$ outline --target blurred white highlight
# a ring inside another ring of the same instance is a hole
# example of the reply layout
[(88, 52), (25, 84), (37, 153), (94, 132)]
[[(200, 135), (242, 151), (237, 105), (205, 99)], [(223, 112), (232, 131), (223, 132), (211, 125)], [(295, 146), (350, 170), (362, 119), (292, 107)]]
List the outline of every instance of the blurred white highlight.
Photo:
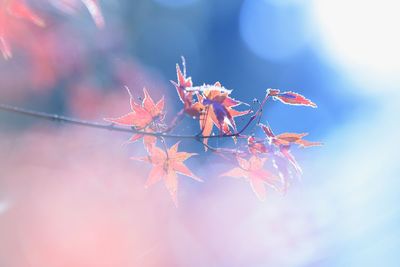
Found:
[[(324, 54), (346, 71), (350, 72), (350, 77), (353, 78), (362, 85), (367, 85), (376, 92), (393, 89), (400, 84), (400, 36), (398, 33), (398, 28), (400, 24), (400, 17), (398, 13), (400, 9), (400, 2), (395, 0), (384, 0), (380, 1), (364, 0), (314, 0), (312, 6), (316, 25), (318, 25), (323, 45), (326, 49)], [(375, 87), (380, 84), (379, 88)]]
[(10, 207), (10, 203), (6, 201), (0, 201), (0, 215), (6, 212)]
[(303, 4), (301, 0), (287, 0), (280, 2), (275, 0), (263, 1), (258, 1), (248, 0), (243, 3), (240, 16), (240, 32), (244, 41), (252, 52), (265, 59), (278, 62), (289, 58), (298, 53), (308, 42), (312, 34), (311, 28), (309, 24), (309, 16), (307, 16), (307, 6)]

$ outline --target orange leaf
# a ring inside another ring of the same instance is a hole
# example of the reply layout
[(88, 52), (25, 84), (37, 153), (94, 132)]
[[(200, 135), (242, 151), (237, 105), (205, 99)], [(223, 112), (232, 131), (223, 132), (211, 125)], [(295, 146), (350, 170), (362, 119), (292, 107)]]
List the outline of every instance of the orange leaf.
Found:
[[(114, 123), (125, 126), (135, 127), (137, 129), (146, 132), (153, 132), (158, 130), (163, 127), (162, 121), (164, 118), (164, 96), (155, 104), (153, 100), (146, 89), (143, 89), (144, 97), (141, 104), (136, 103), (133, 97), (128, 88), (127, 88), (130, 98), (131, 112), (116, 118), (105, 118), (105, 120)], [(143, 134), (136, 134), (130, 138), (128, 142), (134, 142), (143, 137), (144, 137), (144, 144), (147, 150), (151, 150), (156, 142), (156, 138), (157, 137)]]
[(178, 64), (176, 66), (177, 82), (171, 80), (171, 82), (175, 87), (178, 94), (180, 100), (184, 105), (184, 109), (185, 113), (192, 117), (198, 118), (200, 115), (202, 110), (204, 110), (204, 106), (200, 103), (194, 101), (193, 97), (194, 93), (186, 90), (192, 87), (193, 85), (191, 77), (186, 78), (186, 67), (184, 58), (182, 56), (183, 66), (183, 74)]
[[(228, 96), (231, 91), (226, 89), (218, 82), (213, 85), (214, 86), (205, 85), (202, 91), (203, 95), (198, 95), (199, 101), (204, 107), (205, 111), (200, 118), (200, 127), (204, 136), (209, 136), (211, 133), (214, 125), (218, 128), (221, 134), (231, 134), (231, 128), (235, 132), (237, 132), (236, 125), (234, 118), (240, 116), (249, 114), (249, 111), (237, 111), (232, 108), (239, 105), (242, 103)], [(208, 140), (207, 138), (204, 138), (202, 143), (207, 144)]]
[(297, 144), (301, 147), (322, 146), (322, 143), (318, 142), (313, 142), (301, 139), (304, 137), (308, 135), (308, 133), (284, 133), (277, 135), (274, 134), (270, 128), (271, 127), (261, 124), (260, 125), (267, 137), (271, 142), (273, 144), (278, 147), (283, 146), (289, 146), (293, 144)]
[(279, 183), (279, 178), (273, 174), (263, 169), (266, 158), (260, 158), (253, 155), (249, 160), (239, 157), (237, 159), (239, 166), (221, 175), (222, 176), (228, 176), (238, 178), (244, 178), (248, 180), (254, 192), (261, 201), (265, 200), (266, 195), (265, 184), (277, 190), (277, 183)]
[(294, 105), (308, 106), (310, 107), (317, 108), (317, 105), (310, 100), (306, 98), (302, 95), (301, 94), (290, 91), (283, 92), (281, 93), (279, 89), (268, 89), (266, 93), (274, 99), (274, 100), (278, 100), (283, 103), (285, 104)]
[[(300, 147), (304, 147), (319, 146), (323, 144), (319, 142), (312, 142), (301, 139), (308, 134), (306, 133), (284, 133), (277, 135), (274, 134), (269, 126), (261, 124), (260, 125), (266, 135), (269, 142), (277, 148), (280, 154), (279, 155), (287, 160), (292, 166), (299, 176), (302, 174), (302, 170), (300, 166), (297, 162), (294, 156), (290, 153), (290, 148), (292, 144), (296, 144)], [(282, 177), (285, 179), (287, 177)]]
[(159, 181), (160, 180), (164, 180), (165, 185), (169, 192), (173, 200), (175, 205), (177, 206), (177, 199), (178, 181), (177, 174), (184, 175), (198, 181), (203, 181), (193, 174), (190, 170), (184, 163), (185, 159), (186, 160), (195, 154), (183, 152), (178, 152), (179, 142), (170, 148), (165, 151), (155, 146), (149, 151), (149, 158), (144, 158), (138, 159), (134, 158), (135, 160), (146, 161), (152, 164), (153, 168), (150, 173), (145, 186), (149, 186)]
[(249, 136), (247, 140), (248, 149), (250, 153), (255, 155), (259, 153), (262, 154), (272, 152), (272, 151), (269, 147), (265, 142), (265, 140), (255, 140), (257, 139), (253, 136)]

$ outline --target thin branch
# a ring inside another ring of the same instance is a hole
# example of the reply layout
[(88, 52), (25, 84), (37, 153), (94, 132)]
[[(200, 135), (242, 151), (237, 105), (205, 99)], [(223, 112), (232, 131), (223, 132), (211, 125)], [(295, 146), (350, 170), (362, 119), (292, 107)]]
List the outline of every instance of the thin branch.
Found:
[(216, 138), (239, 137), (246, 129), (251, 122), (255, 119), (254, 115), (251, 117), (249, 122), (239, 132), (230, 134), (222, 135), (212, 135), (208, 136), (198, 135), (184, 135), (170, 134), (159, 132), (149, 132), (137, 130), (133, 128), (128, 128), (117, 126), (114, 124), (104, 124), (96, 122), (83, 120), (75, 118), (54, 114), (43, 112), (36, 111), (18, 107), (0, 103), (0, 110), (23, 115), (52, 121), (60, 122), (86, 127), (106, 130), (129, 133), (136, 134), (174, 139), (197, 139)]
[(181, 109), (174, 118), (171, 123), (171, 127), (170, 125), (165, 131), (164, 129), (163, 133), (168, 133), (175, 129), (180, 122), (182, 121), (185, 115), (185, 110), (183, 109)]
[[(161, 138), (182, 139), (193, 139), (197, 140), (202, 139), (237, 137), (243, 137), (242, 134), (250, 125), (256, 118), (262, 115), (263, 107), (267, 100), (270, 95), (267, 94), (256, 113), (250, 117), (249, 121), (238, 131), (234, 133), (219, 135), (213, 135), (205, 136), (201, 134), (193, 135), (185, 135), (169, 134), (165, 132), (151, 132), (141, 131), (134, 128), (128, 128), (117, 126), (114, 124), (104, 124), (96, 122), (83, 120), (60, 115), (56, 114), (53, 114), (31, 110), (14, 106), (0, 103), (0, 110), (32, 117), (71, 124), (75, 125), (87, 127), (107, 130), (121, 132), (145, 135), (149, 136), (153, 136)], [(183, 116), (183, 112), (179, 117)]]
[(195, 139), (195, 140), (209, 149), (209, 151), (210, 151), (220, 156), (226, 160), (232, 162), (230, 163), (235, 164), (235, 160), (234, 160), (230, 157), (226, 156), (229, 155), (233, 155), (237, 156), (241, 154), (239, 151), (235, 151), (227, 150), (219, 148), (216, 148), (205, 143), (201, 142), (201, 140), (199, 139)]
[[(209, 109), (211, 107), (207, 106), (206, 105), (205, 112), (202, 113), (204, 114), (200, 114), (199, 118), (200, 122), (201, 130), (197, 135), (197, 136), (201, 136), (203, 135), (206, 124), (206, 121), (208, 117)], [(202, 115), (204, 116), (201, 116)]]

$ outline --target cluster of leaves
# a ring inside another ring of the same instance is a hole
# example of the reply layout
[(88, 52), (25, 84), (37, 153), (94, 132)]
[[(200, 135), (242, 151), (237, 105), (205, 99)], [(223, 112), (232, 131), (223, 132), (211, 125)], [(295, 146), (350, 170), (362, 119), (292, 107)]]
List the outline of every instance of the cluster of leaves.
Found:
[[(205, 150), (220, 154), (224, 159), (235, 163), (235, 167), (223, 174), (225, 176), (244, 178), (249, 181), (256, 195), (261, 199), (265, 200), (267, 186), (279, 191), (286, 191), (291, 179), (301, 175), (302, 171), (291, 151), (291, 146), (307, 147), (320, 145), (320, 143), (303, 140), (307, 133), (284, 133), (275, 135), (269, 126), (260, 122), (264, 106), (268, 99), (279, 101), (285, 104), (306, 106), (316, 108), (316, 104), (298, 93), (288, 91), (282, 92), (277, 89), (268, 89), (263, 101), (255, 101), (259, 105), (258, 109), (231, 97), (232, 90), (227, 89), (218, 82), (212, 84), (194, 85), (191, 78), (186, 76), (186, 66), (183, 58), (183, 72), (178, 64), (176, 65), (177, 81), (171, 81), (176, 90), (183, 107), (170, 122), (166, 122), (165, 101), (163, 97), (155, 103), (147, 90), (143, 89), (143, 98), (138, 103), (127, 88), (130, 98), (131, 112), (120, 117), (106, 120), (116, 124), (130, 127), (135, 133), (128, 142), (134, 142), (142, 138), (148, 157), (135, 159), (148, 162), (154, 166), (149, 175), (146, 187), (160, 180), (164, 180), (165, 184), (176, 205), (177, 203), (178, 174), (190, 177), (198, 181), (202, 181), (187, 168), (184, 162), (196, 154), (178, 151), (179, 142), (169, 148), (164, 140), (169, 137), (190, 139), (201, 142)], [(22, 31), (18, 24), (28, 22), (39, 27), (45, 27), (46, 23), (44, 19), (27, 5), (26, 0), (0, 0), (0, 48), (3, 58), (8, 59), (12, 57), (11, 44), (17, 41), (29, 31)], [(85, 5), (99, 29), (104, 26), (104, 20), (97, 0), (45, 0), (50, 2), (61, 10), (67, 13), (75, 13), (81, 3)], [(171, 134), (186, 115), (198, 121), (200, 131), (189, 136), (183, 136)], [(232, 138), (235, 148), (224, 148), (214, 147), (209, 144), (209, 140), (217, 138)], [(253, 134), (245, 134), (251, 124), (256, 124), (264, 133), (264, 137), (257, 137)], [(248, 116), (247, 122), (241, 129), (237, 128), (235, 118)], [(240, 106), (245, 107), (244, 110), (236, 110)], [(215, 128), (218, 134), (212, 133)], [(161, 143), (163, 147), (157, 147)]]
[[(15, 41), (18, 35), (15, 31), (15, 24), (22, 20), (27, 21), (37, 26), (42, 27), (46, 26), (45, 20), (38, 14), (29, 7), (25, 0), (0, 0), (0, 50), (4, 59), (8, 59), (12, 57), (12, 52), (10, 42)], [(104, 27), (104, 20), (97, 0), (49, 0), (56, 6), (63, 11), (69, 13), (75, 12), (78, 6), (79, 1), (85, 5), (92, 17), (98, 27)]]
[[(105, 119), (111, 123), (131, 127), (136, 133), (129, 139), (129, 143), (142, 139), (148, 155), (146, 158), (133, 158), (153, 165), (145, 186), (149, 186), (158, 181), (163, 180), (175, 204), (177, 205), (178, 174), (190, 177), (198, 181), (202, 181), (187, 168), (183, 162), (196, 154), (184, 152), (178, 152), (179, 142), (169, 148), (164, 140), (169, 137), (180, 138), (189, 138), (201, 142), (205, 149), (217, 153), (227, 160), (234, 162), (235, 167), (221, 175), (247, 179), (259, 199), (264, 200), (266, 196), (266, 185), (278, 191), (286, 191), (290, 180), (301, 175), (302, 171), (290, 150), (293, 145), (303, 147), (320, 146), (320, 142), (312, 142), (302, 139), (307, 133), (284, 133), (275, 135), (269, 126), (260, 123), (264, 106), (269, 98), (290, 105), (306, 106), (316, 108), (316, 104), (298, 93), (288, 91), (282, 92), (276, 89), (268, 89), (263, 101), (258, 101), (259, 107), (255, 110), (248, 105), (231, 97), (232, 91), (225, 88), (218, 82), (212, 85), (206, 84), (199, 86), (194, 86), (191, 77), (187, 77), (185, 62), (183, 58), (183, 72), (178, 64), (176, 65), (177, 81), (171, 81), (175, 88), (183, 106), (170, 123), (166, 123), (165, 112), (165, 101), (163, 96), (158, 102), (154, 101), (147, 90), (143, 89), (144, 96), (138, 104), (129, 90), (131, 111), (121, 117)], [(190, 136), (169, 135), (186, 115), (198, 121), (201, 132)], [(232, 138), (236, 148), (217, 148), (209, 145), (208, 140), (215, 138)], [(264, 137), (257, 137), (253, 134), (245, 135), (246, 131), (253, 122), (264, 131)], [(239, 131), (236, 125), (235, 118), (240, 116), (249, 116), (246, 124)], [(241, 111), (234, 109), (240, 105), (245, 106), (247, 110)], [(274, 171), (268, 171), (267, 161), (270, 166)], [(213, 134), (213, 128), (218, 130), (218, 134)], [(158, 143), (162, 144), (162, 148), (158, 147)]]

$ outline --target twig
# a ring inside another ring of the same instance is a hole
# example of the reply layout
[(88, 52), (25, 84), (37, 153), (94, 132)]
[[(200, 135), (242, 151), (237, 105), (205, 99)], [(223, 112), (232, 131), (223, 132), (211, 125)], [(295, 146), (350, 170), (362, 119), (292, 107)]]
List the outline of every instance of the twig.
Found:
[(233, 160), (227, 156), (227, 154), (231, 155), (235, 155), (236, 156), (240, 154), (239, 152), (235, 151), (230, 151), (217, 148), (214, 147), (200, 141), (202, 140), (199, 139), (194, 139), (198, 142), (208, 148), (208, 150), (216, 154), (217, 154), (226, 160), (232, 162), (234, 165), (234, 160)]
[(174, 118), (171, 123), (171, 127), (170, 125), (165, 131), (164, 129), (163, 133), (168, 133), (172, 131), (183, 119), (185, 115), (185, 110), (183, 109), (181, 109)]
[(222, 135), (211, 135), (207, 136), (199, 135), (185, 135), (169, 134), (161, 132), (149, 132), (137, 130), (133, 128), (126, 128), (118, 126), (114, 124), (104, 124), (96, 122), (83, 120), (60, 115), (43, 112), (36, 111), (18, 107), (0, 103), (0, 110), (23, 115), (47, 120), (61, 122), (86, 127), (106, 130), (129, 133), (145, 135), (150, 136), (160, 137), (174, 139), (195, 139), (218, 138), (239, 137), (247, 128), (250, 124), (256, 117), (256, 114), (252, 116), (247, 124), (239, 131), (235, 133)]

